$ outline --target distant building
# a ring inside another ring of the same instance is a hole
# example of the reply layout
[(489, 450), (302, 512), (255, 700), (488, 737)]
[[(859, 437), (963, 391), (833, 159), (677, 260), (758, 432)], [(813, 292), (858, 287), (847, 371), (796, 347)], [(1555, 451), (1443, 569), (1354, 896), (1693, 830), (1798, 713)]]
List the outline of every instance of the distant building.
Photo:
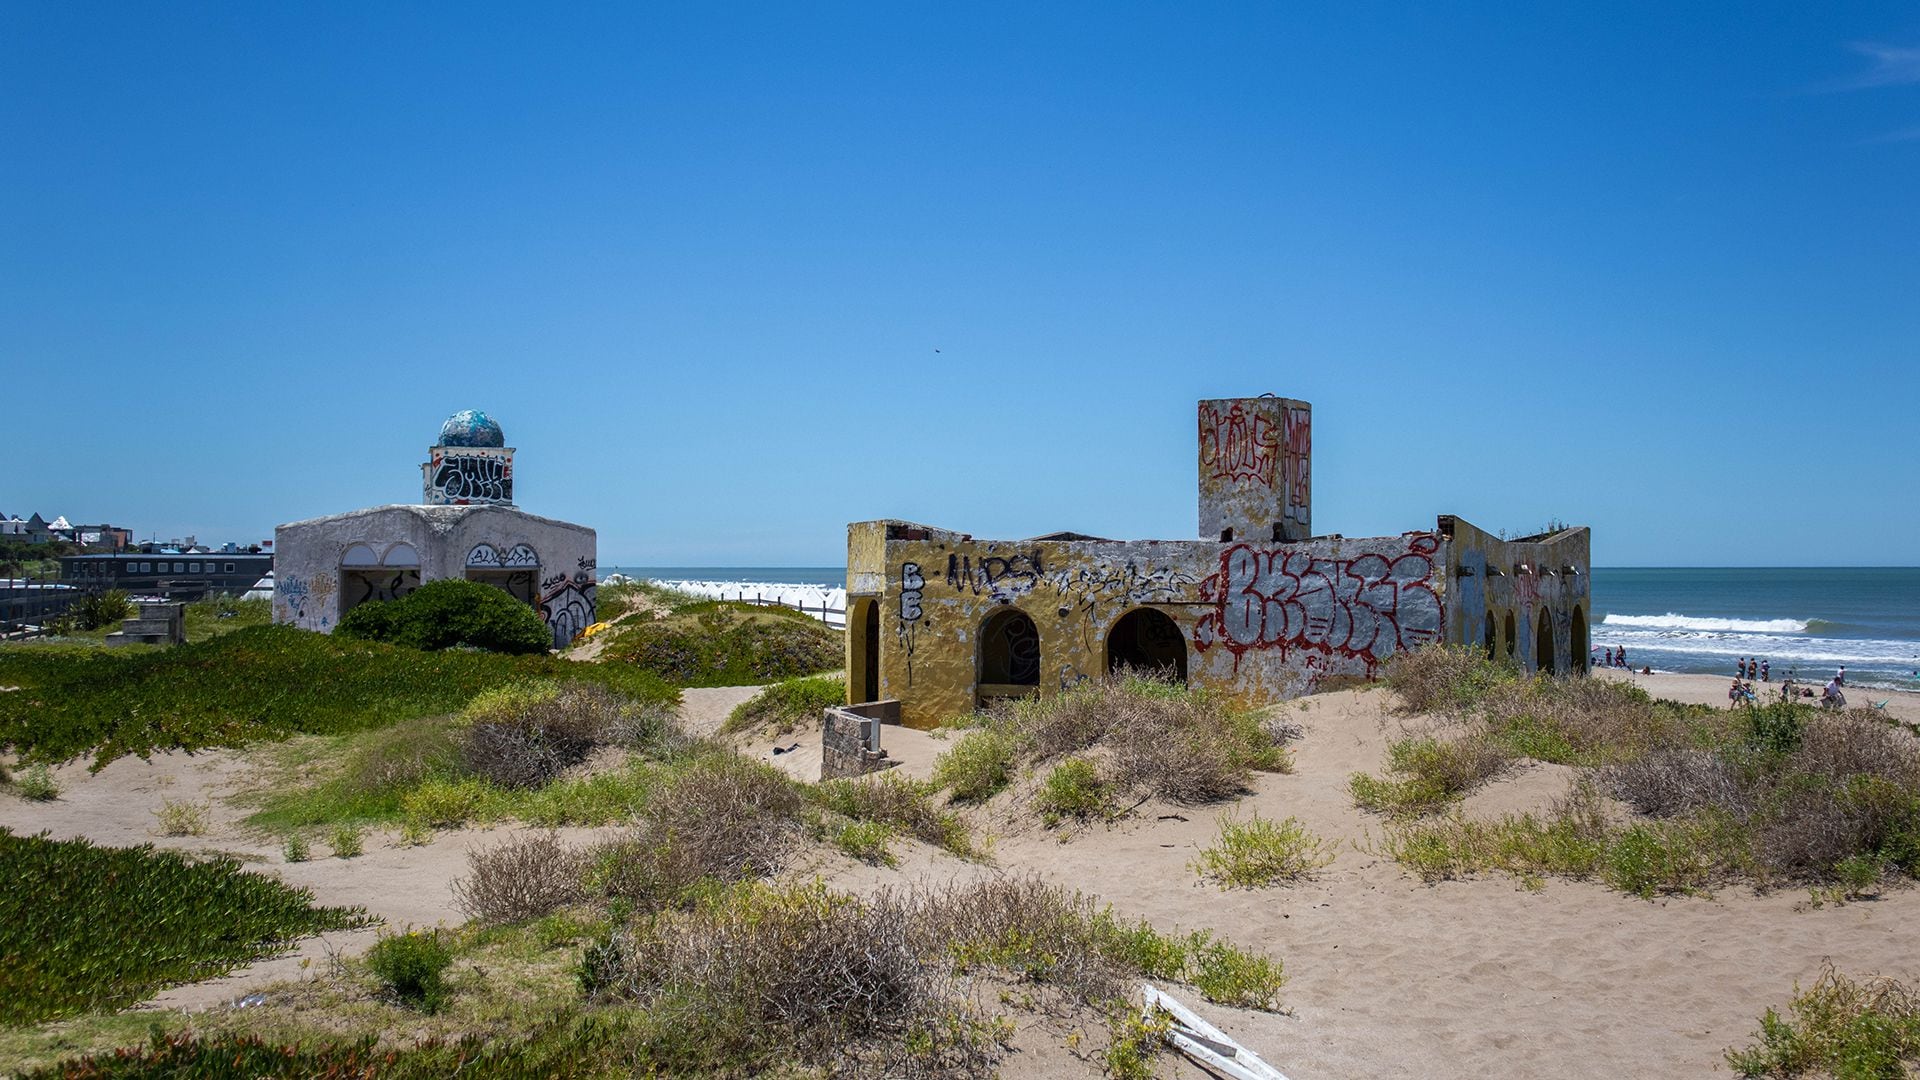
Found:
[(1311, 407), (1305, 402), (1265, 397), (1201, 401), (1198, 410), (1198, 540), (1120, 541), (1060, 532), (1024, 540), (978, 540), (967, 534), (891, 519), (848, 526), (848, 703), (898, 700), (903, 723), (925, 727), (1000, 699), (1051, 692), (1122, 667), (1153, 671), (1254, 706), (1301, 695), (1343, 679), (1372, 679), (1391, 656), (1433, 642), (1463, 644), (1511, 659), (1526, 672), (1583, 671), (1588, 659), (1590, 535), (1584, 526), (1508, 541), (1444, 514), (1431, 529), (1369, 539), (1311, 533)]
[(61, 582), (87, 590), (121, 589), (135, 595), (164, 596), (173, 599), (196, 599), (211, 595), (241, 595), (273, 569), (274, 555), (237, 552), (186, 552), (177, 550), (65, 556), (61, 558)]
[(36, 512), (28, 519), (0, 514), (0, 536), (14, 538), (30, 543), (67, 542), (91, 548), (101, 548), (112, 551), (124, 549), (131, 541), (131, 530), (111, 525), (72, 525), (63, 515), (49, 522)]
[(536, 609), (551, 628), (555, 647), (563, 647), (595, 620), (597, 537), (592, 528), (526, 513), (513, 505), (513, 448), (506, 447), (501, 427), (484, 413), (468, 410), (448, 418), (422, 469), (422, 504), (384, 506), (280, 525), (275, 531), (275, 621), (329, 633), (347, 611), (364, 602), (399, 598), (432, 579), (461, 578), (493, 584)]

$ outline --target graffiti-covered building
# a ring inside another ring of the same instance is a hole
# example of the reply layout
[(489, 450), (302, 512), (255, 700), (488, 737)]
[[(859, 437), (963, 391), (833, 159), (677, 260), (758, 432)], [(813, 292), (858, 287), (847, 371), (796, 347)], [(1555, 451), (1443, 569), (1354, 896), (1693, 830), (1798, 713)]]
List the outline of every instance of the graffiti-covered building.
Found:
[(891, 519), (848, 526), (848, 702), (899, 700), (903, 723), (924, 727), (1001, 698), (1046, 692), (1122, 666), (1154, 670), (1255, 705), (1304, 694), (1340, 677), (1373, 678), (1388, 656), (1432, 642), (1461, 643), (1511, 658), (1525, 670), (1561, 673), (1584, 669), (1588, 657), (1589, 529), (1575, 526), (1508, 541), (1446, 514), (1432, 528), (1371, 539), (1312, 534), (1310, 405), (1270, 396), (1198, 403), (1198, 540), (1119, 541), (1061, 532), (1025, 540), (980, 540), (963, 533)]
[(447, 419), (423, 469), (422, 503), (382, 506), (280, 525), (275, 530), (274, 621), (329, 633), (344, 613), (362, 602), (402, 597), (425, 582), (445, 578), (464, 578), (492, 584), (536, 608), (552, 630), (555, 647), (563, 647), (594, 620), (597, 543), (594, 529), (527, 513), (513, 505), (513, 448), (507, 447), (501, 427), (485, 413), (467, 410)]

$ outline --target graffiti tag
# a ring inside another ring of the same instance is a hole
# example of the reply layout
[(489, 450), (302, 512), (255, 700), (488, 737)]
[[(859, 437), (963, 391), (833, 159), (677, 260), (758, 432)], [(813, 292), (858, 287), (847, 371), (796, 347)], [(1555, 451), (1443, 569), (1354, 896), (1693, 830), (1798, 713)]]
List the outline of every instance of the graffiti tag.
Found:
[(1272, 489), (1275, 479), (1275, 466), (1279, 456), (1279, 434), (1266, 416), (1249, 413), (1236, 401), (1224, 415), (1212, 407), (1202, 403), (1199, 413), (1201, 463), (1212, 469), (1211, 478), (1233, 481), (1253, 481)]

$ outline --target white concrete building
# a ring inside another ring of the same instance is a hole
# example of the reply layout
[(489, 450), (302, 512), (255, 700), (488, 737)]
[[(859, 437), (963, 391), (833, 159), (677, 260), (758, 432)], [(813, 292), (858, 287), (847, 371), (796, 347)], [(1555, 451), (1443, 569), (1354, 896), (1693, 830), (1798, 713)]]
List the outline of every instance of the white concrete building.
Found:
[(555, 648), (563, 647), (595, 619), (597, 537), (592, 528), (526, 513), (512, 505), (512, 448), (505, 447), (500, 426), (482, 412), (464, 411), (448, 418), (423, 470), (423, 504), (382, 506), (280, 525), (275, 530), (274, 621), (329, 633), (345, 612), (363, 602), (401, 597), (427, 581), (459, 577), (493, 584), (537, 609), (553, 631)]

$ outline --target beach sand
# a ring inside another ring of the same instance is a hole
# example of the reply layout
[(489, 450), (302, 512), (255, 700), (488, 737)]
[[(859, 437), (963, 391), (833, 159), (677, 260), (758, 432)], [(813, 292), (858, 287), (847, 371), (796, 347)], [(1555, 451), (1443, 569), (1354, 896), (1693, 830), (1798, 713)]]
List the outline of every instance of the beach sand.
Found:
[[(1627, 680), (1644, 688), (1655, 697), (1686, 703), (1727, 707), (1732, 676), (1662, 673), (1643, 675), (1636, 671), (1616, 669), (1596, 669), (1594, 674), (1601, 677)], [(1906, 723), (1920, 723), (1920, 693), (1849, 687), (1844, 690), (1850, 708), (1870, 707), (1884, 701), (1886, 715)], [(1814, 702), (1833, 671), (1824, 669), (1797, 685), (1813, 688), (1816, 698), (1800, 700)], [(1754, 688), (1762, 703), (1776, 699), (1780, 680), (1769, 683), (1755, 683)]]
[[(1127, 918), (1150, 918), (1161, 930), (1204, 928), (1282, 958), (1290, 978), (1279, 1014), (1207, 1006), (1191, 990), (1179, 996), (1296, 1080), (1338, 1077), (1696, 1075), (1721, 1069), (1724, 1049), (1751, 1041), (1760, 1014), (1817, 978), (1825, 960), (1846, 972), (1920, 977), (1920, 889), (1893, 887), (1874, 900), (1814, 906), (1805, 889), (1726, 888), (1710, 897), (1635, 899), (1597, 884), (1551, 880), (1533, 891), (1506, 877), (1424, 884), (1373, 851), (1383, 822), (1354, 808), (1345, 786), (1353, 771), (1378, 771), (1387, 742), (1418, 721), (1392, 715), (1385, 690), (1363, 689), (1324, 694), (1282, 707), (1304, 730), (1292, 774), (1260, 775), (1245, 799), (1202, 808), (1148, 804), (1116, 826), (1052, 831), (1001, 803), (977, 812), (991, 836), (992, 862), (962, 861), (909, 840), (896, 841), (898, 868), (869, 866), (829, 851), (814, 851), (795, 872), (853, 890), (999, 874), (1032, 874), (1097, 896)], [(287, 864), (275, 839), (250, 834), (240, 822), (246, 810), (223, 802), (259, 764), (247, 753), (217, 751), (119, 760), (95, 775), (76, 765), (55, 770), (63, 794), (51, 804), (0, 798), (0, 825), (27, 832), (235, 853), (255, 868), (312, 888), (322, 903), (363, 905), (398, 926), (458, 922), (450, 884), (465, 873), (468, 850), (512, 836), (511, 828), (442, 833), (427, 847), (399, 848), (388, 835), (370, 835), (364, 857), (330, 859), (318, 843), (312, 862)], [(1222, 891), (1200, 882), (1188, 864), (1213, 838), (1221, 817), (1294, 816), (1338, 846), (1335, 862), (1309, 883), (1261, 890)], [(315, 977), (328, 950), (359, 952), (376, 936), (370, 931), (311, 939), (292, 955), (161, 994), (152, 1007), (205, 1009), (284, 980)], [(1569, 769), (1534, 764), (1516, 769), (1472, 796), (1464, 810), (1475, 817), (1542, 808), (1565, 790)], [(1097, 1068), (1066, 1051), (1063, 1031), (1027, 1025), (1001, 1068), (1006, 1076), (1095, 1075)], [(163, 799), (213, 799), (213, 828), (203, 837), (156, 837), (154, 812)], [(712, 731), (752, 688), (687, 692), (688, 726)], [(944, 744), (930, 735), (889, 728), (882, 740), (922, 776)], [(1704, 676), (1635, 676), (1658, 696), (1713, 702), (1716, 679)], [(803, 731), (780, 741), (802, 743), (818, 760), (817, 734)], [(771, 741), (742, 748), (772, 761)], [(1198, 1075), (1184, 1065), (1169, 1065), (1162, 1075)], [(594, 831), (568, 829), (562, 836), (581, 841)]]

